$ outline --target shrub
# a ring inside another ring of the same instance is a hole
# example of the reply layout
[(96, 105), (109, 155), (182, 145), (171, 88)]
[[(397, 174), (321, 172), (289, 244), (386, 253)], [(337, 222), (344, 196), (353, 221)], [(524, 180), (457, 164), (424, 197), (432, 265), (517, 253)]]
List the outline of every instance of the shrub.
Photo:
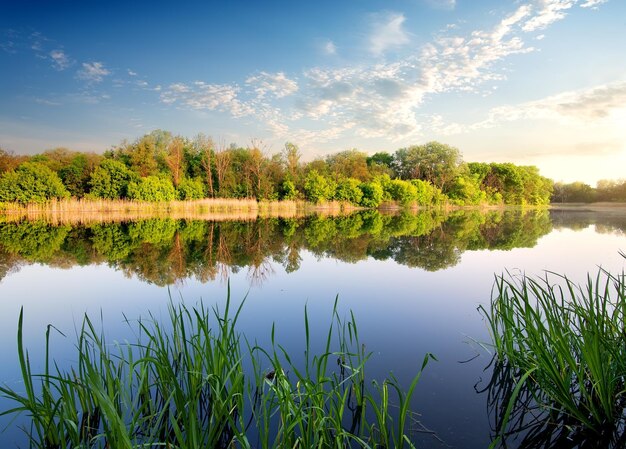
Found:
[(280, 196), (282, 200), (294, 200), (298, 198), (299, 193), (295, 186), (294, 182), (287, 180), (282, 183), (281, 188)]
[(334, 199), (340, 201), (346, 201), (356, 205), (359, 205), (363, 196), (363, 193), (359, 187), (360, 181), (356, 179), (352, 178), (347, 178), (340, 181), (339, 182), (335, 190)]
[(399, 202), (404, 205), (406, 205), (417, 200), (418, 196), (418, 190), (411, 182), (397, 179), (390, 182), (390, 186), (389, 190), (391, 195), (391, 199)]
[(331, 180), (321, 175), (315, 170), (313, 170), (306, 176), (304, 187), (306, 198), (310, 201), (317, 204), (328, 200), (332, 199), (335, 191), (335, 183)]
[(128, 186), (131, 181), (137, 179), (137, 175), (133, 172), (121, 162), (111, 159), (105, 159), (100, 164), (98, 168), (92, 174), (90, 183), (91, 187), (90, 196), (100, 198), (111, 199), (126, 198), (128, 195)]
[(8, 172), (4, 174), (0, 178), (0, 201), (27, 203), (32, 202), (41, 203), (53, 198), (68, 198), (70, 195), (57, 174), (43, 164), (34, 162), (26, 162), (17, 167), (14, 171)]
[(374, 208), (379, 206), (383, 199), (384, 193), (383, 189), (380, 184), (373, 182), (369, 182), (367, 183), (362, 183), (359, 187), (362, 192), (362, 198), (360, 204), (365, 207), (370, 207)]
[(178, 199), (183, 200), (187, 200), (200, 199), (205, 196), (204, 184), (198, 177), (193, 179), (183, 179), (179, 184), (177, 190), (177, 195)]
[(156, 202), (161, 201), (173, 201), (176, 197), (176, 191), (171, 181), (168, 179), (155, 176), (148, 176), (137, 182), (131, 181), (128, 185), (128, 197), (135, 200)]

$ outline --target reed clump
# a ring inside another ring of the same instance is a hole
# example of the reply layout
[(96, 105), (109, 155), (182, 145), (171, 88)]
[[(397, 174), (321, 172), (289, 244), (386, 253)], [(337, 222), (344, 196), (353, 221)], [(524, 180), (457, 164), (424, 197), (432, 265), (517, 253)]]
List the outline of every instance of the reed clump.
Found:
[(496, 279), (494, 297), (489, 308), (480, 308), (487, 320), (495, 349), (497, 369), (513, 376), (508, 403), (500, 424), (500, 437), (504, 435), (511, 416), (519, 412), (520, 405), (536, 417), (542, 413), (541, 423), (562, 423), (560, 431), (580, 439), (582, 435), (592, 435), (605, 441), (613, 441), (624, 433), (626, 420), (626, 284), (624, 272), (614, 275), (600, 268), (595, 276), (589, 275), (585, 284), (579, 286), (565, 276), (552, 273), (541, 279), (527, 277), (501, 276)]
[(0, 203), (0, 217), (5, 221), (40, 220), (57, 224), (82, 224), (98, 222), (117, 222), (159, 217), (166, 218), (220, 221), (225, 220), (254, 220), (260, 217), (294, 218), (305, 214), (305, 203), (293, 201), (270, 201), (258, 202), (254, 199), (237, 199), (207, 198), (205, 199), (162, 202), (150, 202), (118, 199), (114, 200), (100, 199), (53, 199), (44, 203)]
[(34, 373), (22, 339), (23, 312), (18, 319), (18, 355), (24, 383), (23, 392), (0, 386), (0, 393), (17, 404), (2, 415), (26, 413), (31, 421), (24, 428), (31, 448), (81, 448), (281, 448), (412, 447), (409, 426), (412, 416), (409, 405), (418, 380), (430, 356), (426, 356), (420, 370), (406, 391), (392, 378), (377, 383), (366, 381), (365, 366), (369, 356), (361, 345), (353, 314), (347, 321), (339, 318), (336, 301), (322, 353), (311, 354), (311, 337), (306, 309), (304, 314), (305, 344), (304, 361), (295, 361), (276, 340), (273, 327), (270, 348), (263, 348), (245, 339), (235, 328), (244, 303), (234, 310), (228, 300), (223, 311), (200, 306), (170, 305), (169, 319), (163, 322), (153, 318), (128, 323), (138, 334), (136, 343), (109, 344), (86, 315), (78, 335), (76, 365), (64, 371), (51, 358), (49, 347), (51, 327), (46, 334), (45, 368), (43, 373)]

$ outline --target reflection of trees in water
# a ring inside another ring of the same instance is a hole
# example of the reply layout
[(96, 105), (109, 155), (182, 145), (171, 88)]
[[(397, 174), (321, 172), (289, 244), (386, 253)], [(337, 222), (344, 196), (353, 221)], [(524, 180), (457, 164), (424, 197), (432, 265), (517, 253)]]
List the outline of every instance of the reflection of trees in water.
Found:
[(555, 228), (565, 228), (577, 231), (585, 229), (593, 225), (596, 233), (605, 234), (626, 235), (626, 211), (616, 207), (601, 213), (584, 208), (569, 210), (551, 210), (550, 214)]
[(302, 250), (306, 250), (319, 257), (329, 257), (352, 263), (372, 257), (376, 259), (391, 259), (401, 264), (433, 271), (458, 264), (463, 251), (481, 249), (508, 249), (523, 246), (533, 246), (538, 238), (552, 229), (547, 211), (492, 211), (487, 213), (459, 211), (447, 214), (440, 211), (428, 210), (417, 213), (402, 213), (395, 215), (384, 215), (376, 211), (363, 211), (349, 215), (336, 217), (309, 216), (301, 219), (260, 219), (252, 221), (215, 222), (166, 219), (152, 219), (126, 223), (102, 223), (73, 228), (66, 226), (57, 227), (40, 222), (0, 223), (0, 273), (8, 273), (13, 267), (26, 262), (41, 262), (63, 267), (93, 263), (106, 263), (130, 276), (160, 285), (168, 285), (193, 277), (201, 281), (223, 279), (244, 269), (252, 282), (259, 284), (273, 274), (276, 266), (281, 265), (288, 273), (300, 268)]
[(530, 381), (518, 386), (522, 373), (517, 371), (508, 364), (494, 359), (486, 369), (491, 372), (491, 378), (486, 386), (477, 385), (477, 392), (486, 394), (488, 416), (489, 416), (493, 440), (500, 439), (495, 447), (504, 448), (531, 449), (539, 448), (548, 449), (614, 449), (626, 447), (626, 434), (623, 422), (607, 423), (605, 429), (586, 429), (562, 411), (558, 405), (549, 403), (539, 389), (531, 388)]

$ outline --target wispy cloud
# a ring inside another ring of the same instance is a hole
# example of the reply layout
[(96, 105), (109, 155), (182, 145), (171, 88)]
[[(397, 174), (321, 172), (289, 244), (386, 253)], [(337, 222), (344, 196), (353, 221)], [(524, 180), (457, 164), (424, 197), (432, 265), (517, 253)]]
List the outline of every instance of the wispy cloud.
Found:
[(563, 19), (566, 15), (566, 11), (573, 7), (577, 0), (535, 0), (531, 5), (533, 16), (523, 25), (522, 29), (527, 32), (543, 29), (555, 22)]
[(568, 91), (539, 100), (528, 102), (515, 106), (508, 106), (495, 109), (491, 114), (493, 120), (504, 120), (560, 118), (572, 119), (585, 122), (607, 118), (614, 111), (620, 109), (626, 109), (626, 81), (606, 84), (582, 90)]
[(540, 99), (513, 105), (500, 106), (491, 109), (484, 120), (468, 124), (455, 123), (444, 120), (441, 115), (434, 115), (427, 118), (429, 128), (442, 135), (451, 135), (481, 129), (499, 126), (506, 122), (535, 120), (564, 123), (578, 127), (582, 124), (588, 125), (601, 124), (611, 117), (615, 113), (621, 111), (626, 112), (626, 80), (583, 89), (563, 92)]
[(455, 9), (456, 5), (456, 0), (426, 0), (426, 3), (430, 5), (432, 7), (436, 9), (451, 10)]
[(322, 47), (325, 54), (330, 55), (334, 55), (337, 53), (337, 49), (335, 44), (331, 41), (330, 40), (326, 42), (325, 42)]
[(396, 13), (386, 13), (376, 17), (372, 33), (370, 39), (370, 52), (376, 56), (380, 56), (388, 50), (398, 48), (410, 42), (409, 35), (403, 27), (405, 20), (404, 14)]
[(180, 104), (186, 107), (196, 110), (220, 110), (228, 112), (237, 118), (252, 114), (254, 110), (238, 98), (239, 87), (235, 85), (223, 84), (210, 84), (200, 81), (189, 84), (181, 83), (175, 83), (168, 86), (160, 95), (161, 101), (166, 104)]
[(264, 98), (269, 95), (273, 96), (277, 98), (282, 98), (290, 95), (298, 91), (298, 86), (297, 82), (291, 79), (287, 78), (283, 72), (280, 72), (272, 74), (265, 72), (260, 72), (258, 75), (252, 76), (246, 80), (246, 84), (252, 87), (256, 93), (258, 98)]
[(585, 0), (580, 6), (583, 8), (589, 8), (596, 9), (601, 5), (609, 1), (607, 0)]
[(102, 62), (90, 62), (88, 63), (82, 63), (82, 68), (77, 73), (78, 78), (90, 82), (97, 83), (102, 81), (104, 77), (112, 73), (106, 68)]
[(72, 63), (71, 59), (65, 54), (64, 50), (56, 49), (50, 52), (49, 55), (53, 63), (54, 68), (60, 71), (67, 69)]
[[(419, 138), (427, 129), (449, 134), (466, 131), (472, 127), (491, 126), (495, 121), (515, 120), (515, 116), (530, 116), (538, 113), (562, 116), (588, 114), (598, 116), (621, 100), (621, 85), (590, 92), (585, 96), (559, 96), (560, 103), (525, 104), (513, 109), (494, 109), (486, 120), (470, 125), (446, 122), (442, 116), (426, 116), (422, 110), (425, 103), (435, 96), (449, 92), (486, 92), (485, 86), (493, 85), (506, 78), (501, 63), (512, 55), (527, 53), (536, 50), (525, 41), (538, 42), (535, 33), (566, 17), (566, 11), (575, 4), (575, 0), (532, 0), (520, 4), (490, 27), (461, 34), (454, 28), (449, 28), (434, 37), (430, 42), (391, 62), (381, 61), (371, 64), (352, 64), (334, 69), (315, 67), (304, 70), (298, 78), (280, 72), (271, 74), (264, 72), (248, 76), (244, 84), (176, 83), (162, 90), (160, 97), (162, 102), (198, 110), (222, 110), (237, 118), (252, 116), (277, 136), (289, 134), (293, 138), (305, 137), (310, 144), (326, 142), (356, 134), (364, 138), (382, 138), (394, 141), (406, 141)], [(386, 12), (377, 16), (369, 41), (369, 51), (377, 56), (410, 43), (410, 36), (404, 28), (405, 18), (402, 14)], [(274, 100), (287, 97), (292, 101), (278, 103)]]

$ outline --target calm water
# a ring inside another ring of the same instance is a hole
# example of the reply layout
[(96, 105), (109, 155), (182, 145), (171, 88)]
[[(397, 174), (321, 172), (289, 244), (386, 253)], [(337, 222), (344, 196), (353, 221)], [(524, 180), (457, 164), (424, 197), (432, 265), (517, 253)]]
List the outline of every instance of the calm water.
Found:
[[(381, 378), (390, 372), (407, 384), (419, 369), (425, 353), (432, 352), (439, 360), (428, 365), (417, 389), (414, 405), (422, 425), (438, 435), (415, 434), (420, 447), (486, 448), (493, 436), (493, 417), (485, 393), (476, 393), (488, 385), (490, 355), (479, 343), (489, 341), (485, 323), (475, 308), (489, 302), (494, 275), (505, 270), (541, 276), (548, 269), (581, 281), (599, 266), (617, 271), (625, 266), (617, 251), (626, 249), (626, 214), (579, 211), (494, 211), (384, 215), (371, 211), (338, 218), (275, 219), (246, 222), (189, 222), (157, 219), (137, 222), (54, 226), (40, 222), (0, 223), (0, 381), (17, 389), (20, 385), (15, 344), (18, 313), (24, 307), (25, 339), (33, 365), (40, 366), (46, 325), (51, 323), (69, 337), (53, 336), (54, 355), (60, 364), (70, 365), (75, 358), (73, 335), (84, 313), (102, 317), (108, 337), (116, 340), (133, 339), (123, 318), (166, 314), (168, 302), (224, 304), (228, 279), (235, 302), (247, 297), (239, 328), (246, 336), (267, 342), (272, 323), (276, 323), (276, 338), (293, 354), (303, 353), (303, 310), (308, 306), (313, 336), (323, 340), (336, 294), (341, 314), (355, 312), (362, 339), (373, 354), (369, 367), (370, 378)], [(11, 425), (0, 436), (2, 447), (26, 446), (21, 432)], [(0, 400), (0, 409), (12, 405)]]

